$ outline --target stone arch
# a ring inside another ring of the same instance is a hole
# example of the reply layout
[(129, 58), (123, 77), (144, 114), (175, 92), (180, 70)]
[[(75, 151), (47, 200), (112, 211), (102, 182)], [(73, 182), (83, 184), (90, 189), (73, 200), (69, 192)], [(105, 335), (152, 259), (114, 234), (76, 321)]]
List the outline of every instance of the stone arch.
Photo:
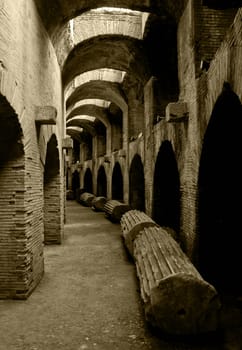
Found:
[(40, 15), (49, 34), (55, 46), (63, 35), (62, 30), (66, 23), (71, 19), (81, 14), (86, 11), (100, 7), (110, 7), (125, 8), (133, 10), (144, 11), (156, 13), (169, 13), (175, 17), (178, 23), (180, 17), (182, 14), (187, 3), (187, 0), (180, 0), (175, 3), (171, 0), (156, 1), (150, 0), (133, 1), (121, 0), (111, 1), (103, 0), (98, 1), (96, 0), (91, 0), (87, 2), (86, 0), (63, 0), (57, 4), (51, 5), (50, 7), (48, 1), (42, 2), (38, 0), (36, 2)]
[(75, 195), (76, 193), (76, 192), (80, 187), (80, 174), (78, 170), (75, 170), (72, 174), (72, 190), (74, 193)]
[(133, 159), (131, 163), (129, 174), (129, 200), (131, 208), (143, 211), (145, 211), (145, 186), (144, 169), (142, 161), (140, 155), (136, 154), (133, 158)]
[(123, 201), (123, 195), (124, 197), (123, 188), (123, 176), (120, 164), (118, 163), (120, 162), (116, 162), (113, 169), (112, 178), (112, 199)]
[[(82, 73), (102, 68), (107, 68), (124, 71), (134, 74), (134, 80), (142, 81), (147, 79), (147, 75), (149, 71), (149, 68), (145, 50), (142, 45), (142, 40), (136, 39), (119, 35), (103, 35), (88, 39), (76, 45), (69, 54), (64, 64), (62, 72), (63, 84), (65, 88), (69, 85), (74, 78)], [(109, 55), (111, 51), (113, 54)]]
[(27, 262), (28, 254), (26, 251), (26, 235), (27, 223), (25, 218), (27, 210), (25, 208), (25, 157), (23, 143), (23, 133), (16, 114), (6, 99), (0, 93), (0, 299), (7, 298), (22, 298), (27, 292), (29, 279), (26, 271), (31, 267), (32, 261)]
[(59, 153), (56, 136), (53, 134), (47, 144), (47, 149), (46, 154), (44, 174), (44, 244), (60, 244), (62, 237), (61, 212), (61, 189), (60, 166)]
[(66, 102), (66, 109), (67, 109), (74, 105), (78, 101), (83, 99), (94, 98), (98, 98), (105, 99), (107, 98), (118, 106), (123, 110), (126, 110), (127, 108), (126, 98), (122, 90), (117, 83), (108, 82), (104, 81), (93, 81), (84, 84), (77, 88), (69, 97)]
[(150, 14), (146, 24), (144, 35), (144, 45), (147, 55), (147, 59), (149, 63), (151, 74), (155, 79), (154, 91), (156, 104), (155, 107), (155, 113), (153, 123), (157, 123), (160, 119), (160, 117), (165, 117), (166, 109), (168, 103), (178, 100), (180, 91), (178, 75), (177, 28), (177, 24), (173, 16), (167, 14), (165, 21), (163, 17), (156, 14)]
[(93, 116), (100, 120), (105, 126), (107, 128), (111, 127), (110, 126), (109, 114), (108, 114), (106, 109), (102, 107), (97, 106), (93, 104), (94, 105), (89, 104), (85, 104), (85, 105), (80, 106), (71, 110), (71, 112), (67, 115), (66, 120), (68, 123), (68, 120), (74, 117), (81, 115), (86, 115)]
[(87, 168), (85, 172), (84, 179), (84, 188), (86, 192), (93, 193), (93, 186), (92, 173), (90, 168)]
[[(123, 139), (118, 141), (118, 147), (122, 141), (122, 148), (127, 148), (128, 139), (127, 134), (123, 131), (128, 129), (128, 108), (124, 93), (118, 84), (110, 82), (102, 81), (91, 81), (93, 82), (86, 83), (82, 85), (75, 90), (66, 101), (66, 109), (71, 108), (77, 102), (84, 99), (94, 98), (99, 99), (104, 99), (104, 101), (107, 97), (109, 101), (116, 105), (120, 109), (121, 113), (121, 117), (122, 123), (115, 124), (115, 128), (112, 131), (112, 140), (114, 140), (115, 134), (119, 136), (121, 132), (122, 138)], [(117, 142), (113, 142), (112, 148), (117, 147)]]
[[(120, 108), (116, 105), (110, 102), (110, 106), (105, 108), (92, 104), (85, 104), (78, 107), (73, 108), (69, 114), (68, 113), (66, 120), (68, 124), (70, 119), (80, 115), (87, 115), (94, 116), (98, 120), (103, 123), (106, 128), (106, 153), (110, 153), (111, 151), (116, 150), (122, 148), (122, 112)], [(80, 100), (83, 101), (85, 100)]]
[(237, 95), (231, 89), (225, 89), (218, 98), (214, 106), (209, 123), (204, 136), (200, 162), (198, 184), (199, 195), (198, 216), (199, 240), (199, 268), (205, 279), (216, 286), (220, 290), (226, 292), (241, 292), (241, 287), (239, 288), (238, 276), (241, 274), (241, 246), (240, 242), (241, 220), (240, 205), (242, 190), (242, 185), (241, 181), (242, 175), (241, 165), (242, 147), (241, 135), (242, 121), (242, 108), (241, 103)]
[(100, 166), (98, 170), (97, 181), (97, 196), (102, 196), (107, 197), (107, 181), (106, 172), (104, 166)]
[(153, 212), (152, 216), (155, 221), (161, 226), (166, 226), (174, 229), (178, 234), (180, 222), (180, 182), (178, 169), (176, 160), (174, 152), (171, 143), (168, 141), (164, 141), (161, 146), (156, 160), (154, 176), (153, 189)]

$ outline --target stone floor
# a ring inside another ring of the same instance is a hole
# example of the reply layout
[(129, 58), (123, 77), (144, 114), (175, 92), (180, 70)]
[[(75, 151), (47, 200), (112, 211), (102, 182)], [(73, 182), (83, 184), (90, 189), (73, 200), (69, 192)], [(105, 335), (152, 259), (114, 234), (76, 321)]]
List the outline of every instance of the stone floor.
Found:
[(227, 326), (225, 330), (209, 336), (204, 336), (194, 339), (179, 339), (157, 334), (149, 328), (144, 319), (143, 310), (139, 292), (139, 287), (133, 262), (128, 259), (121, 237), (120, 225), (112, 223), (102, 213), (98, 213), (80, 205), (74, 201), (67, 201), (67, 208), (64, 240), (62, 245), (50, 246), (45, 246), (45, 274), (40, 284), (26, 301), (0, 301), (0, 350), (82, 350), (86, 349), (95, 350), (196, 350), (242, 350), (242, 321), (241, 312), (242, 308), (238, 299), (231, 308), (231, 303), (224, 307), (223, 324)]

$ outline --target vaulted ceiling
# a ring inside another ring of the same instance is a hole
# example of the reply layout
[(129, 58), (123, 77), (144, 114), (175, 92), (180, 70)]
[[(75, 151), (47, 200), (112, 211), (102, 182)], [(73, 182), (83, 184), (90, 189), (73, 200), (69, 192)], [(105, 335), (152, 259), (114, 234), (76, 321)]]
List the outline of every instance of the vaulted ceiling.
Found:
[(177, 0), (175, 3), (174, 0), (114, 0), (50, 0), (35, 0), (36, 4), (45, 26), (51, 37), (53, 38), (61, 27), (71, 19), (89, 10), (102, 7), (112, 7), (129, 9), (134, 10), (159, 14), (167, 11), (178, 19), (182, 12), (187, 1), (188, 0)]
[[(77, 141), (90, 143), (90, 139), (99, 133), (103, 134), (105, 130), (110, 130), (110, 125), (117, 124), (122, 125), (122, 113), (127, 110), (130, 89), (137, 91), (136, 98), (142, 103), (144, 85), (151, 75), (156, 76), (161, 82), (161, 92), (170, 95), (178, 94), (177, 51), (177, 24), (189, 0), (57, 0), (34, 0), (44, 25), (55, 48), (62, 75), (66, 114), (66, 132)], [(200, 0), (202, 5), (217, 9), (242, 6), (242, 0)]]
[[(117, 114), (116, 121), (120, 119), (120, 113), (127, 109), (129, 89), (137, 90), (137, 98), (142, 101), (143, 86), (152, 74), (159, 78), (163, 85), (163, 90), (171, 94), (176, 93), (177, 81), (177, 55), (176, 48), (177, 24), (188, 0), (114, 0), (34, 0), (44, 25), (55, 48), (62, 75), (65, 100), (67, 127), (67, 133), (79, 141), (88, 139), (87, 134), (92, 136), (104, 128), (115, 122), (115, 113)], [(204, 5), (216, 7), (221, 0), (203, 0)], [(229, 3), (237, 4), (240, 0), (222, 0), (223, 6)]]

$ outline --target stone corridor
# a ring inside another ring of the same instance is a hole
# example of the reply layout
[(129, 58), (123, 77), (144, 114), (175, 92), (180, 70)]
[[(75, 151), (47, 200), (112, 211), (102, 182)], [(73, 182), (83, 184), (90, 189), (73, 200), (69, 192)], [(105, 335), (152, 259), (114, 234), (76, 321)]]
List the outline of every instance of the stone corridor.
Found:
[(127, 258), (120, 239), (120, 226), (110, 222), (100, 213), (95, 213), (90, 209), (81, 206), (75, 202), (68, 201), (64, 241), (62, 245), (45, 246), (45, 274), (40, 284), (27, 301), (0, 301), (0, 350), (42, 350), (121, 349), (158, 349), (158, 341), (145, 329), (135, 273), (134, 266)]
[(85, 349), (100, 350), (137, 350), (186, 350), (237, 350), (241, 349), (240, 340), (242, 336), (241, 329), (237, 328), (237, 333), (230, 332), (210, 337), (202, 337), (202, 344), (200, 339), (190, 340), (173, 339), (156, 334), (150, 329), (145, 321), (133, 262), (129, 260), (122, 241), (119, 224), (111, 223), (102, 213), (98, 213), (73, 201), (67, 201), (67, 208), (64, 241), (62, 245), (45, 246), (44, 250), (45, 258), (45, 274), (40, 284), (26, 301), (0, 300), (0, 350), (81, 350)]

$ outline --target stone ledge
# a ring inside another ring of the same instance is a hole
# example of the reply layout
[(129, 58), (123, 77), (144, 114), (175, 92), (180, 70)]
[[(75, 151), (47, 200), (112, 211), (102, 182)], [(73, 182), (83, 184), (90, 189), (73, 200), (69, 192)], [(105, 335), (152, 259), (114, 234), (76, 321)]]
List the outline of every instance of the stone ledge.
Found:
[(104, 162), (106, 163), (110, 163), (111, 161), (111, 157), (108, 155), (104, 155)]
[(68, 137), (67, 137), (63, 139), (62, 142), (62, 148), (65, 149), (73, 149), (73, 142), (72, 138)]
[(57, 113), (57, 111), (55, 107), (51, 106), (36, 106), (36, 108), (35, 121), (37, 125), (56, 125)]
[(166, 108), (166, 115), (165, 120), (168, 122), (180, 122), (187, 121), (189, 115), (188, 111), (187, 104), (186, 102), (171, 102), (173, 103), (169, 103)]
[(118, 152), (118, 156), (121, 157), (125, 158), (126, 156), (126, 151), (124, 149), (120, 149)]

